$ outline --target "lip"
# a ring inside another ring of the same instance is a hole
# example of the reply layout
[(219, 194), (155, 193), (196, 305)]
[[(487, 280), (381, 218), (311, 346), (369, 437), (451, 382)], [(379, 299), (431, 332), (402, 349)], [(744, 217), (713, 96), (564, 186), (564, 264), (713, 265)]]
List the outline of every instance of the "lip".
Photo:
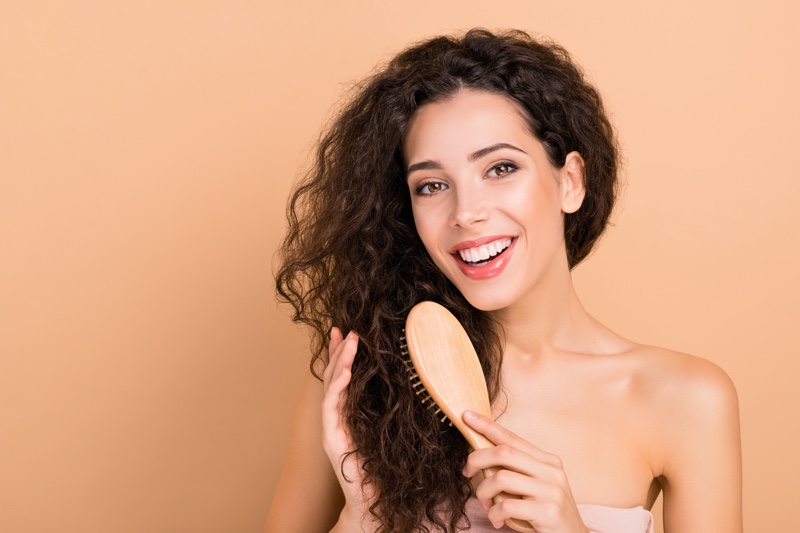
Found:
[(511, 235), (497, 235), (493, 236), (488, 236), (473, 240), (467, 240), (460, 242), (447, 251), (451, 254), (457, 253), (460, 250), (477, 247), (498, 240), (509, 239), (515, 240), (517, 236)]
[[(512, 243), (500, 256), (489, 264), (480, 267), (470, 266), (462, 260), (457, 250), (480, 245), (498, 239), (498, 237), (491, 237), (487, 239), (479, 239), (475, 241), (465, 241), (457, 246), (451, 254), (458, 267), (465, 276), (473, 280), (486, 280), (498, 276), (505, 268), (511, 259), (517, 241), (517, 237), (499, 237), (500, 238), (512, 238)], [(476, 243), (480, 244), (469, 244), (466, 246), (461, 246), (465, 243)]]

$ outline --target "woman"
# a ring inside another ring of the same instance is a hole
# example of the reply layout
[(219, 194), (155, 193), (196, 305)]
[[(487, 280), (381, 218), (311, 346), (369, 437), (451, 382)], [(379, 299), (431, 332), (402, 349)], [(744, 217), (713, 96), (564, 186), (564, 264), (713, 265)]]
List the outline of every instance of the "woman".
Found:
[[(593, 531), (643, 533), (652, 528), (651, 506), (663, 490), (666, 532), (741, 531), (741, 474), (737, 400), (734, 387), (723, 371), (703, 359), (629, 341), (608, 329), (583, 310), (569, 274), (589, 253), (606, 226), (617, 192), (618, 147), (598, 94), (560, 46), (515, 31), (497, 35), (474, 29), (459, 37), (437, 37), (407, 49), (362, 84), (321, 141), (315, 166), (293, 194), (277, 283), (278, 293), (295, 307), (295, 320), (311, 325), (315, 340), (310, 374), (302, 387), (285, 468), (267, 522), (267, 532), (364, 531), (490, 531), (510, 517), (528, 521), (540, 533)], [(422, 299), (441, 302), (459, 318), (474, 343), (485, 372), (495, 420), (464, 413), (464, 421), (496, 443), (496, 448), (471, 452), (460, 435), (420, 406), (409, 384), (398, 345), (408, 311)], [(522, 497), (495, 505), (492, 497), (502, 491)], [(479, 472), (491, 466), (501, 470), (486, 480)]]

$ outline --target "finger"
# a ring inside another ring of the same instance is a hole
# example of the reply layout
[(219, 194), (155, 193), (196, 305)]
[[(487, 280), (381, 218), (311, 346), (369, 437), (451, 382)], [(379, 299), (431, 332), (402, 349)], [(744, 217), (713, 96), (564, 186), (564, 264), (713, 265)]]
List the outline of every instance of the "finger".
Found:
[(496, 445), (503, 444), (516, 444), (529, 443), (511, 431), (505, 428), (485, 415), (467, 409), (462, 416), (465, 423), (485, 436)]
[(340, 329), (335, 326), (331, 328), (330, 337), (329, 352), (335, 350), (337, 346), (341, 343), (343, 339), (343, 335)]
[(561, 466), (560, 459), (556, 456), (544, 451), (482, 414), (467, 410), (462, 417), (466, 424), (482, 434), (496, 445), (506, 444), (524, 451), (533, 457), (541, 461), (554, 466)]
[(327, 391), (330, 386), (331, 381), (341, 374), (344, 369), (350, 371), (357, 351), (359, 338), (352, 330), (337, 347), (332, 358), (332, 362), (328, 364), (331, 368), (331, 373), (328, 378), (328, 382), (324, 382), (324, 390)]
[(497, 528), (502, 526), (507, 519), (514, 518), (520, 520), (535, 521), (544, 511), (547, 505), (545, 502), (541, 502), (514, 498), (507, 498), (490, 506), (487, 512), (487, 517), (493, 525)]
[(348, 429), (342, 411), (343, 404), (345, 397), (344, 391), (350, 379), (349, 372), (343, 372), (334, 382), (322, 402), (321, 408), (322, 414), (323, 448), (332, 460), (338, 463), (342, 454), (351, 448)]
[(355, 332), (351, 331), (344, 339), (337, 344), (335, 348), (331, 351), (328, 364), (323, 374), (323, 382), (329, 381), (340, 372), (343, 367), (348, 368), (351, 366), (357, 350), (358, 338)]
[(527, 476), (536, 478), (550, 483), (561, 484), (566, 482), (566, 475), (563, 469), (546, 462), (524, 451), (506, 444), (502, 444), (491, 448), (475, 450), (469, 454), (464, 470), (465, 476), (470, 477), (482, 471), (489, 476), (490, 472), (498, 468), (514, 471)]
[(340, 374), (343, 369), (351, 369), (357, 351), (359, 339), (355, 332), (351, 331), (337, 347), (336, 352), (336, 359), (334, 369), (334, 375)]
[(323, 371), (323, 382), (329, 381), (335, 367), (335, 364), (337, 349), (340, 345), (342, 341), (342, 333), (339, 328), (334, 326), (331, 329), (329, 337), (328, 356), (328, 360)]
[(323, 398), (322, 406), (323, 418), (323, 425), (329, 429), (337, 429), (341, 424), (341, 409), (346, 395), (345, 391), (351, 379), (351, 372), (345, 368), (336, 378), (329, 387)]
[(501, 469), (494, 475), (487, 478), (479, 484), (475, 491), (476, 496), (486, 509), (499, 502), (494, 500), (501, 494), (515, 495), (521, 498), (545, 501), (557, 501), (559, 495), (562, 490), (558, 487), (539, 479), (528, 476), (509, 470)]

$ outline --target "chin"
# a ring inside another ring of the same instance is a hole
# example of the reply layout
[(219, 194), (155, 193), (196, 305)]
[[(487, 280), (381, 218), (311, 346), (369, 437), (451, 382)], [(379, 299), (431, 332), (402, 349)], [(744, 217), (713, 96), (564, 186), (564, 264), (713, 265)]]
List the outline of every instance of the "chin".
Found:
[(480, 293), (484, 291), (466, 291), (459, 289), (469, 304), (477, 309), (486, 312), (496, 311), (507, 308), (513, 304), (514, 300), (510, 295), (504, 294), (500, 294), (496, 291), (486, 291), (486, 293)]

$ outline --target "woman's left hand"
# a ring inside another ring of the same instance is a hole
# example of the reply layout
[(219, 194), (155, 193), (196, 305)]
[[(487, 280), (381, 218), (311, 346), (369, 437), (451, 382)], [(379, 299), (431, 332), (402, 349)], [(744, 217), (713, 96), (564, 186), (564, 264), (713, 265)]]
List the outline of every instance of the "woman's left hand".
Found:
[[(494, 443), (495, 447), (477, 450), (470, 453), (463, 473), (470, 478), (482, 470), (493, 469), (497, 473), (481, 481), (476, 490), (476, 496), (488, 513), (488, 518), (497, 529), (508, 517), (529, 521), (538, 533), (588, 533), (578, 511), (561, 461), (558, 456), (545, 452), (483, 415), (468, 410), (463, 416), (464, 422)], [(502, 492), (521, 496), (523, 499), (509, 498), (495, 504), (493, 498)]]

